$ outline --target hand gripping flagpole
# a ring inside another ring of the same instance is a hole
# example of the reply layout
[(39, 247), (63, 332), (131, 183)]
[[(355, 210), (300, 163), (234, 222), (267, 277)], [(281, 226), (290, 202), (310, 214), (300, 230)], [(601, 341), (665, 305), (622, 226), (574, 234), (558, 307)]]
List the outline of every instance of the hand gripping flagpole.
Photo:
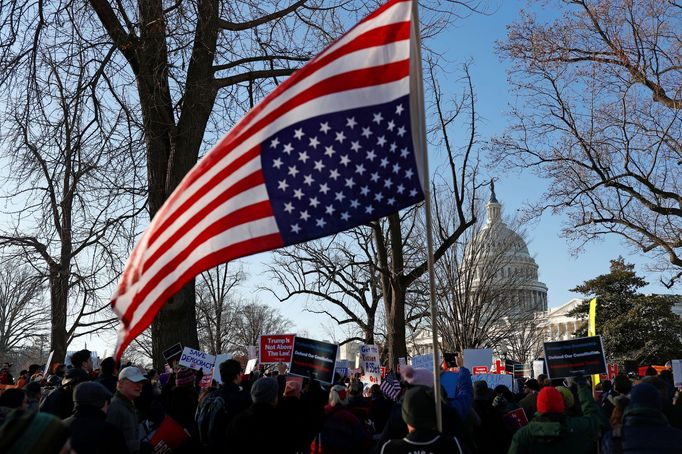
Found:
[(411, 49), (410, 54), (415, 56), (411, 60), (410, 73), (416, 76), (411, 81), (414, 85), (416, 108), (413, 112), (421, 112), (415, 125), (418, 136), (415, 146), (421, 147), (423, 180), (424, 184), (426, 228), (427, 242), (427, 260), (429, 277), (431, 322), (433, 353), (434, 387), (434, 401), (436, 412), (437, 429), (440, 433), (443, 429), (442, 419), (439, 353), (438, 346), (436, 292), (434, 264), (434, 255), (431, 210), (431, 197), (425, 119), (423, 82), (421, 66), (420, 33), (420, 28), (418, 12), (418, 0), (413, 0), (412, 5), (412, 19), (411, 23), (412, 29)]

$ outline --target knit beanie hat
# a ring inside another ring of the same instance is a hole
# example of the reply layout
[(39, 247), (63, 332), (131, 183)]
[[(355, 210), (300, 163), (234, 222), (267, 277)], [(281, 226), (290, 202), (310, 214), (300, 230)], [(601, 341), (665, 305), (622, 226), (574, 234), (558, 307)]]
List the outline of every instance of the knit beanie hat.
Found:
[(418, 385), (411, 388), (406, 392), (402, 405), (402, 417), (405, 423), (417, 429), (426, 430), (432, 430), (437, 428), (434, 392), (432, 387)]
[(662, 407), (660, 393), (654, 386), (648, 383), (640, 383), (632, 388), (630, 395), (630, 405), (638, 405), (644, 407), (659, 409), (659, 411)]
[(196, 377), (196, 373), (193, 369), (185, 368), (180, 368), (176, 373), (175, 382), (176, 386), (180, 386), (190, 384), (188, 383), (193, 383)]
[(266, 403), (274, 403), (278, 397), (279, 391), (279, 387), (276, 379), (268, 377), (263, 377), (254, 382), (251, 388), (251, 397), (253, 402), (257, 403), (261, 402)]
[(97, 382), (85, 382), (77, 385), (73, 393), (73, 399), (74, 403), (77, 407), (84, 406), (90, 406), (99, 409), (103, 407), (104, 403), (112, 398), (112, 394), (101, 384)]
[(538, 394), (537, 401), (537, 410), (540, 414), (553, 413), (557, 413), (561, 414), (564, 413), (565, 409), (564, 399), (560, 391), (555, 388), (550, 386), (547, 386), (542, 388)]
[(18, 410), (14, 410), (7, 418), (0, 429), (0, 452), (7, 454), (36, 453), (59, 453), (69, 437), (68, 429), (58, 418), (53, 415), (41, 412), (37, 413)]
[(407, 366), (402, 374), (403, 374), (403, 380), (409, 384), (413, 386), (420, 385), (422, 386), (433, 387), (434, 378), (433, 374), (430, 370), (426, 369), (417, 369)]
[(570, 408), (574, 406), (575, 401), (574, 396), (571, 390), (564, 386), (558, 386), (556, 389), (560, 392), (563, 398), (565, 408)]

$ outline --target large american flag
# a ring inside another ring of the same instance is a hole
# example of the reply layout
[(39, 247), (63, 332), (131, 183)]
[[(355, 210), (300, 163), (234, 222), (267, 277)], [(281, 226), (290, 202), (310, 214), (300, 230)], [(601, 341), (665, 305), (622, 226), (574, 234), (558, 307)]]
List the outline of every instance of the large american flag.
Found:
[(112, 302), (113, 309), (121, 321), (116, 357), (148, 326), (166, 301), (199, 273), (232, 259), (333, 234), (384, 216), (422, 200), (421, 145), (420, 125), (421, 105), (415, 87), (421, 83), (412, 1), (391, 0), (362, 21), (291, 76), (248, 113), (186, 176), (158, 212), (131, 254)]

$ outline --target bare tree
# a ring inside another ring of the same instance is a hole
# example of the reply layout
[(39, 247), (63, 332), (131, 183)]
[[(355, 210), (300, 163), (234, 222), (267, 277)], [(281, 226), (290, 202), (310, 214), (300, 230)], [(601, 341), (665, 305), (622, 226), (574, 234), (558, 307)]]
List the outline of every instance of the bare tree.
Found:
[(134, 225), (133, 220), (145, 205), (135, 169), (126, 159), (135, 153), (132, 137), (120, 138), (117, 129), (128, 122), (122, 112), (109, 112), (99, 104), (101, 73), (94, 67), (85, 62), (90, 56), (85, 50), (64, 60), (58, 47), (37, 53), (31, 67), (33, 72), (31, 84), (8, 99), (6, 115), (2, 119), (3, 133), (1, 138), (5, 155), (11, 166), (1, 195), (10, 201), (7, 224), (0, 229), (0, 245), (7, 255), (29, 263), (48, 283), (50, 295), (51, 341), (55, 362), (63, 358), (72, 339), (114, 325), (102, 290), (107, 290), (121, 268)]
[(567, 213), (566, 236), (583, 244), (607, 235), (617, 235), (636, 248), (653, 256), (657, 269), (669, 273), (661, 281), (669, 287), (682, 277), (682, 55), (679, 51), (682, 40), (682, 6), (677, 2), (647, 0), (634, 2), (573, 0), (558, 3), (562, 14), (554, 22), (544, 23), (530, 14), (511, 26), (506, 42), (500, 44), (500, 51), (514, 62), (510, 77), (523, 103), (512, 111), (513, 125), (495, 144), (501, 158), (510, 165), (532, 169), (550, 182), (542, 199), (531, 208), (537, 214), (547, 211)]
[(34, 273), (28, 266), (21, 266), (17, 261), (6, 261), (0, 268), (0, 355), (6, 357), (20, 347), (25, 347), (32, 344), (38, 344), (40, 339), (47, 331), (49, 327), (49, 314), (40, 308), (45, 289), (41, 278)]
[(239, 299), (234, 293), (235, 288), (246, 278), (241, 265), (237, 264), (222, 265), (201, 274), (197, 283), (197, 310), (198, 328), (200, 335), (200, 346), (209, 353), (215, 355), (233, 350), (235, 345), (235, 333), (239, 325), (240, 308)]
[(238, 316), (235, 331), (231, 333), (234, 344), (234, 353), (247, 354), (247, 346), (258, 345), (260, 336), (266, 334), (279, 334), (288, 333), (292, 328), (292, 323), (281, 315), (277, 309), (261, 303), (255, 300), (241, 302), (238, 309)]
[(281, 303), (301, 297), (306, 298), (306, 311), (327, 316), (340, 327), (348, 326), (347, 335), (340, 343), (358, 340), (368, 344), (373, 344), (375, 340), (377, 310), (382, 296), (375, 264), (376, 258), (371, 230), (364, 226), (330, 238), (313, 241), (277, 251), (274, 255), (273, 263), (268, 266), (268, 272), (273, 277), (274, 284), (262, 289), (271, 292)]

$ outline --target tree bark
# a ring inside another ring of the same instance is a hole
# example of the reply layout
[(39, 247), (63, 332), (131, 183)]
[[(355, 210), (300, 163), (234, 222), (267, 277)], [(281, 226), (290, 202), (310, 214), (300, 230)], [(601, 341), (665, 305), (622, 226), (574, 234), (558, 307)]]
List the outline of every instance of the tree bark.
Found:
[(68, 302), (69, 276), (61, 267), (55, 265), (50, 268), (49, 280), (51, 301), (51, 347), (54, 352), (52, 359), (52, 364), (47, 365), (50, 369), (54, 363), (59, 363), (63, 362), (66, 355), (68, 338), (67, 337), (66, 318)]

